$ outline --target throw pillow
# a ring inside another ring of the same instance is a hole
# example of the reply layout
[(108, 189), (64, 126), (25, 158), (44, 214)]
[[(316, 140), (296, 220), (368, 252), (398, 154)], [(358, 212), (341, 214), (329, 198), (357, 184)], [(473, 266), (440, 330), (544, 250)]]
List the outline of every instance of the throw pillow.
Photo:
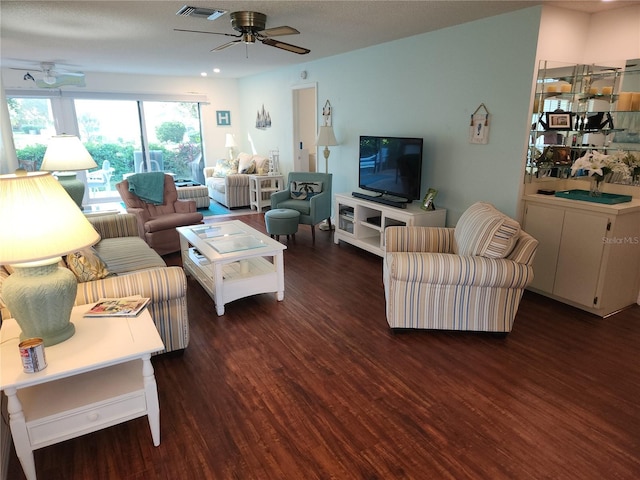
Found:
[(67, 255), (66, 260), (67, 267), (74, 273), (79, 283), (102, 279), (110, 275), (110, 273), (104, 263), (100, 258), (92, 247), (89, 247)]
[(261, 175), (267, 175), (269, 172), (269, 164), (270, 166), (269, 158), (260, 156), (258, 155), (254, 155), (253, 158), (255, 162), (256, 168), (256, 174)]
[(254, 161), (252, 160), (248, 166), (244, 169), (240, 171), (240, 173), (245, 174), (254, 174), (256, 171), (256, 165)]
[(520, 233), (520, 227), (519, 223), (500, 212), (492, 204), (477, 202), (464, 212), (455, 228), (454, 237), (454, 252), (463, 255), (474, 255), (492, 258), (506, 258), (513, 249)]
[(225, 159), (219, 159), (216, 164), (214, 168), (214, 176), (222, 178), (228, 176), (226, 175), (237, 173), (238, 163), (237, 159), (233, 160)]
[(238, 156), (238, 169), (237, 171), (241, 173), (249, 168), (253, 159), (252, 155), (250, 155), (246, 153), (240, 153)]
[(301, 200), (310, 200), (314, 196), (322, 192), (322, 182), (294, 181), (292, 181), (290, 185), (290, 195), (292, 199)]

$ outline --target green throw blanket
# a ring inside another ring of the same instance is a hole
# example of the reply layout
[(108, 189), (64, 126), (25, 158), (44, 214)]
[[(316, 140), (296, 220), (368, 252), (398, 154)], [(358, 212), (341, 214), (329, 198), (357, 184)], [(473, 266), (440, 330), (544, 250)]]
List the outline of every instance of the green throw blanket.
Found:
[(164, 172), (150, 172), (146, 173), (141, 173), (132, 175), (127, 179), (129, 184), (129, 191), (133, 193), (145, 202), (157, 205), (160, 205), (164, 203)]

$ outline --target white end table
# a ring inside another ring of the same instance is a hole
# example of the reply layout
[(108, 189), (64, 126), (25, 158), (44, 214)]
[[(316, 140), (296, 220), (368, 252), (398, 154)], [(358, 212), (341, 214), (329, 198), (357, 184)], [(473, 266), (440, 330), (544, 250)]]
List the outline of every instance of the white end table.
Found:
[(37, 373), (24, 373), (18, 347), (20, 330), (14, 319), (3, 320), (0, 332), (0, 390), (4, 390), (7, 396), (11, 430), (16, 451), (27, 480), (36, 480), (33, 450), (63, 441), (146, 415), (148, 419), (154, 445), (160, 445), (160, 420), (156, 381), (150, 358), (151, 353), (162, 350), (164, 346), (148, 311), (144, 311), (137, 317), (86, 318), (82, 316), (92, 305), (74, 307), (71, 319), (76, 329), (76, 334), (64, 342), (44, 348), (48, 367)]
[[(284, 189), (283, 183), (285, 178), (281, 175), (249, 175), (250, 197), (250, 205), (251, 209), (255, 208), (258, 212), (261, 212), (263, 208), (271, 205), (270, 201), (270, 197), (272, 193), (280, 191)], [(264, 195), (262, 194), (268, 193), (268, 195)]]

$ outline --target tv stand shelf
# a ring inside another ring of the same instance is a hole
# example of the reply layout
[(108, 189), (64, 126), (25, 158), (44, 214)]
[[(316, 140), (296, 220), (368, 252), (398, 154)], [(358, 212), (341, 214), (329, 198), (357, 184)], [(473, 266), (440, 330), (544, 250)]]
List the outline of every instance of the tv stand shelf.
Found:
[(334, 235), (334, 243), (338, 244), (341, 240), (380, 256), (384, 256), (384, 230), (389, 226), (421, 226), (444, 227), (446, 220), (446, 209), (437, 209), (433, 211), (426, 211), (420, 208), (420, 202), (414, 202), (407, 204), (406, 208), (394, 207), (361, 198), (357, 198), (349, 194), (335, 194), (335, 211), (337, 219)]

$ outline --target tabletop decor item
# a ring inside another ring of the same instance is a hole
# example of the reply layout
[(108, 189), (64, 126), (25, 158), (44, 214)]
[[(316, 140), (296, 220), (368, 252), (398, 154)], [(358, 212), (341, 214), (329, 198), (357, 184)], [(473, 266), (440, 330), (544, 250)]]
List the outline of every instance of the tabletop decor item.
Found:
[(601, 184), (606, 181), (613, 173), (617, 173), (624, 177), (629, 177), (629, 166), (622, 160), (623, 156), (622, 152), (609, 155), (601, 153), (595, 150), (592, 150), (574, 162), (571, 168), (572, 175), (576, 176), (585, 172), (591, 179), (590, 191), (592, 196), (599, 196), (601, 193)]
[(50, 173), (19, 170), (14, 174), (0, 175), (0, 223), (7, 227), (0, 229), (0, 264), (9, 266), (13, 273), (4, 281), (1, 294), (6, 305), (22, 330), (21, 339), (37, 337), (42, 338), (45, 346), (57, 344), (73, 336), (75, 330), (70, 318), (77, 291), (77, 279), (70, 269), (58, 266), (62, 256), (93, 245), (101, 239), (99, 235), (60, 184)]
[(41, 165), (41, 170), (55, 172), (59, 182), (79, 207), (82, 208), (82, 201), (84, 196), (85, 186), (83, 182), (76, 178), (76, 172), (96, 168), (97, 164), (77, 136), (64, 134), (51, 137)]

